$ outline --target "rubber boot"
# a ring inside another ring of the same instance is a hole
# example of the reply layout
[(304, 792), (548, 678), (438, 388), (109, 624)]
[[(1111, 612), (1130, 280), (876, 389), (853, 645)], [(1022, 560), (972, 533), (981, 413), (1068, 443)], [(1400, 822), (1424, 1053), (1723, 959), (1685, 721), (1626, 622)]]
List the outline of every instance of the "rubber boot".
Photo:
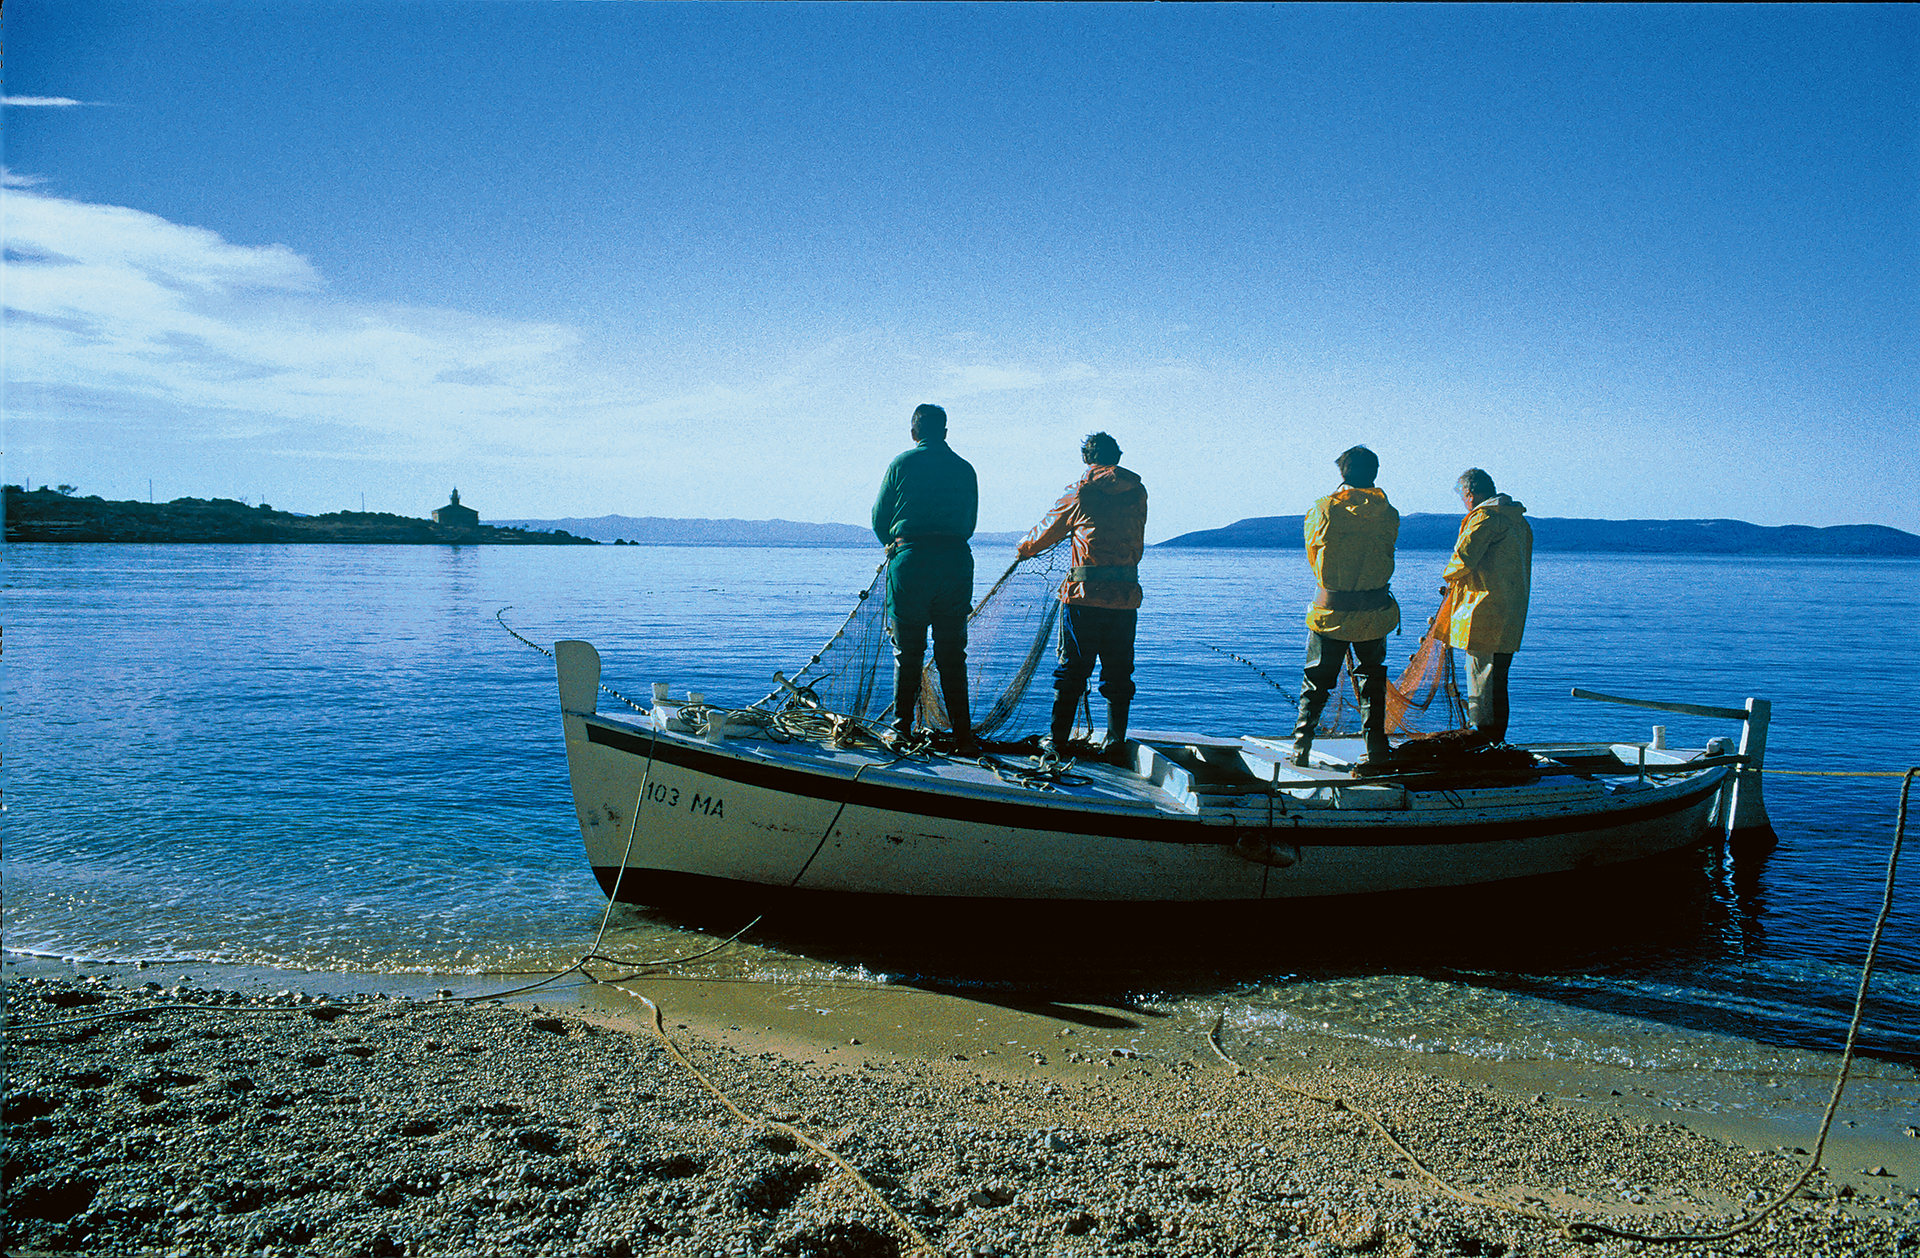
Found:
[(909, 669), (896, 662), (894, 673), (894, 714), (892, 729), (896, 742), (911, 736), (921, 685), (921, 668), (917, 665)]
[(955, 741), (956, 751), (972, 752), (978, 745), (971, 729), (969, 683), (964, 668), (954, 668), (950, 677), (946, 670), (940, 673), (941, 692)]
[(1104, 759), (1107, 763), (1122, 767), (1130, 767), (1131, 761), (1126, 751), (1127, 731), (1131, 699), (1108, 700), (1108, 714), (1107, 731), (1102, 750)]
[(1042, 750), (1064, 760), (1073, 728), (1075, 711), (1080, 701), (1080, 694), (1056, 691), (1051, 717), (1050, 733), (1043, 741)]
[(1327, 701), (1327, 694), (1323, 691), (1303, 694), (1300, 700), (1298, 718), (1294, 732), (1292, 750), (1288, 763), (1298, 767), (1308, 766), (1310, 759), (1310, 754), (1318, 721)]
[(1361, 764), (1373, 767), (1384, 766), (1392, 753), (1386, 732), (1387, 707), (1385, 698), (1387, 679), (1383, 671), (1367, 677), (1358, 689), (1358, 698), (1364, 741), (1364, 751)]

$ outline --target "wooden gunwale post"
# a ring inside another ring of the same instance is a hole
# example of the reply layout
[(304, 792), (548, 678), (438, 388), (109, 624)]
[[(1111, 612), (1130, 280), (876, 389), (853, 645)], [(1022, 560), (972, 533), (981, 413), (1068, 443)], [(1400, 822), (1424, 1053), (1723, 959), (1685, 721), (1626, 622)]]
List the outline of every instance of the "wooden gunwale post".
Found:
[(1765, 809), (1762, 791), (1762, 777), (1771, 707), (1769, 700), (1748, 697), (1745, 702), (1745, 719), (1738, 753), (1747, 759), (1733, 773), (1726, 811), (1726, 836), (1729, 842), (1770, 847), (1777, 840)]

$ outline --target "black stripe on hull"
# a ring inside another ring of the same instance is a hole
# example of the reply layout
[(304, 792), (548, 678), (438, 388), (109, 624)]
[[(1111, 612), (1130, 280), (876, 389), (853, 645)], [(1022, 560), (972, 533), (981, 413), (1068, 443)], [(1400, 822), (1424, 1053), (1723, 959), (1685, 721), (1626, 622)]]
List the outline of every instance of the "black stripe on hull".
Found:
[[(1227, 906), (1250, 906), (1276, 902), (1258, 899), (1218, 900), (1184, 900), (1058, 899), (1042, 897), (977, 897), (918, 895), (777, 886), (680, 871), (629, 868), (618, 883), (618, 902), (663, 908), (723, 905), (734, 908), (776, 907), (784, 905), (837, 903), (866, 906), (880, 904), (974, 911), (994, 905), (1099, 908), (1197, 910)], [(596, 866), (592, 869), (604, 893), (613, 899), (618, 870), (610, 866)]]
[[(923, 927), (952, 920), (976, 929), (984, 912), (996, 921), (1028, 913), (1056, 927), (1080, 914), (1093, 919), (1132, 920), (1143, 913), (1190, 917), (1198, 928), (1220, 924), (1219, 914), (1256, 914), (1297, 925), (1299, 913), (1350, 913), (1343, 903), (1360, 899), (1371, 906), (1434, 907), (1472, 903), (1510, 906), (1517, 891), (1542, 897), (1595, 892), (1649, 894), (1648, 871), (1670, 866), (1688, 868), (1712, 841), (1705, 837), (1672, 849), (1610, 864), (1469, 883), (1318, 895), (1209, 900), (1056, 899), (1041, 897), (963, 897), (778, 886), (679, 871), (629, 868), (617, 884), (617, 902), (670, 911), (718, 911), (726, 914), (799, 911), (814, 925), (824, 920), (866, 922), (872, 914), (896, 914), (903, 925)], [(597, 865), (592, 870), (604, 894), (615, 899), (617, 868)], [(1329, 926), (1351, 927), (1343, 915), (1330, 921)]]
[(1194, 820), (1133, 816), (987, 800), (869, 783), (712, 752), (671, 738), (656, 738), (587, 722), (589, 742), (723, 780), (807, 798), (905, 814), (956, 820), (1001, 828), (1186, 844), (1228, 845), (1250, 833), (1305, 847), (1397, 847), (1509, 842), (1617, 828), (1658, 821), (1692, 808), (1721, 788), (1724, 772), (1712, 772), (1695, 788), (1655, 803), (1563, 816), (1536, 816), (1522, 820), (1446, 824), (1439, 813), (1422, 813), (1420, 822), (1404, 825), (1317, 826), (1296, 821), (1302, 813), (1287, 813), (1289, 823), (1271, 828), (1210, 826)]

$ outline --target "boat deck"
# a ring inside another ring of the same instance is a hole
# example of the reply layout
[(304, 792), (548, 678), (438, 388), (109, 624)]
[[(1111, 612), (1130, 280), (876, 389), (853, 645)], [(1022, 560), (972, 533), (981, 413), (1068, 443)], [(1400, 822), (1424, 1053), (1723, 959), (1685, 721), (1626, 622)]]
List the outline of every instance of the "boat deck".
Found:
[[(1599, 805), (1611, 796), (1653, 789), (1607, 744), (1552, 744), (1530, 749), (1566, 765), (1530, 781), (1480, 787), (1354, 778), (1350, 771), (1363, 750), (1362, 739), (1331, 737), (1317, 741), (1308, 767), (1288, 764), (1289, 735), (1229, 738), (1172, 730), (1139, 730), (1133, 741), (1133, 768), (1122, 768), (1090, 759), (1072, 761), (1062, 773), (1051, 775), (1031, 756), (990, 755), (975, 759), (933, 755), (898, 756), (877, 747), (840, 747), (806, 739), (778, 742), (753, 727), (731, 725), (721, 741), (678, 728), (677, 709), (661, 706), (650, 715), (597, 713), (593, 723), (622, 728), (638, 739), (662, 739), (686, 749), (879, 786), (1120, 816), (1163, 816), (1222, 826), (1270, 826), (1277, 811), (1328, 810), (1460, 813), (1461, 809), (1571, 807)], [(1660, 760), (1674, 764), (1696, 753), (1677, 750), (1657, 753)]]

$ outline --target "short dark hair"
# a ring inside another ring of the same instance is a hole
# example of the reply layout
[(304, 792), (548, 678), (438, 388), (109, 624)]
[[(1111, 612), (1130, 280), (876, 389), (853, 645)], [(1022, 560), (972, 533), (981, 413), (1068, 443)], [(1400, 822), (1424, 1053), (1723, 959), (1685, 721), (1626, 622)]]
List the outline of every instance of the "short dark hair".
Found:
[(923, 403), (916, 407), (910, 421), (924, 430), (942, 436), (947, 430), (947, 414), (943, 408), (935, 404)]
[(1122, 455), (1122, 451), (1114, 438), (1105, 432), (1096, 432), (1085, 436), (1081, 448), (1081, 454), (1084, 462), (1088, 464), (1108, 465), (1117, 464)]
[(1456, 489), (1470, 493), (1477, 500), (1493, 496), (1496, 492), (1494, 481), (1489, 474), (1478, 468), (1469, 468), (1457, 478)]
[(1341, 453), (1335, 461), (1345, 483), (1358, 487), (1372, 487), (1378, 472), (1379, 462), (1377, 455), (1364, 445), (1357, 445)]

